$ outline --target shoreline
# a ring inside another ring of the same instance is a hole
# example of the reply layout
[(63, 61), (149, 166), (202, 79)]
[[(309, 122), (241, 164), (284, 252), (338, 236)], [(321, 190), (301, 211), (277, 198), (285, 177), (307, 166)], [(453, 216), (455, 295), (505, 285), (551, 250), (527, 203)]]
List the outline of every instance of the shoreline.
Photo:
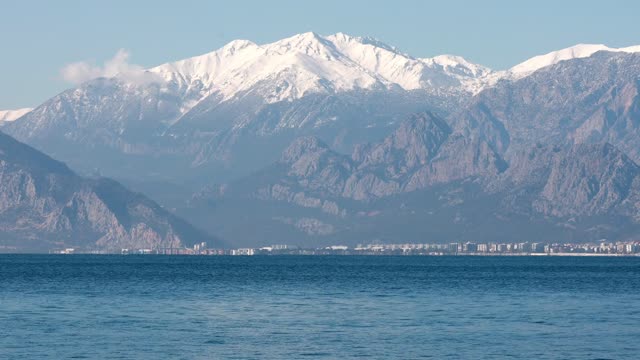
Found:
[(29, 255), (76, 256), (81, 256), (85, 255), (98, 256), (123, 256), (121, 257), (133, 256), (137, 257), (144, 256), (151, 256), (162, 257), (167, 256), (190, 257), (258, 257), (281, 256), (302, 256), (306, 257), (313, 256), (323, 257), (332, 256), (356, 256), (367, 257), (384, 256), (405, 257), (409, 256), (414, 257), (440, 257), (444, 256), (459, 257), (640, 257), (640, 254), (627, 254), (583, 253), (483, 253), (463, 253), (417, 254), (385, 253), (351, 253), (347, 254), (341, 253), (306, 254), (302, 253), (295, 254), (287, 253), (242, 255), (221, 254), (221, 255), (196, 254), (140, 254), (102, 253), (93, 253), (89, 252), (85, 253), (79, 252), (67, 254), (62, 253), (40, 252), (0, 252), (0, 256), (7, 255)]

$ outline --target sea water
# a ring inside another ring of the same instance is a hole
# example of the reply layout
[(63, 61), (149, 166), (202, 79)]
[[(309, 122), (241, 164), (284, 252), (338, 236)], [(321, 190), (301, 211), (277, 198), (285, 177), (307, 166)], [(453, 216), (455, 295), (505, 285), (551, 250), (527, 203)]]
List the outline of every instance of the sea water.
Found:
[(640, 359), (640, 258), (568, 257), (520, 257), (266, 256), (242, 257), (31, 255), (0, 255), (0, 359), (291, 359), (310, 358), (421, 359)]

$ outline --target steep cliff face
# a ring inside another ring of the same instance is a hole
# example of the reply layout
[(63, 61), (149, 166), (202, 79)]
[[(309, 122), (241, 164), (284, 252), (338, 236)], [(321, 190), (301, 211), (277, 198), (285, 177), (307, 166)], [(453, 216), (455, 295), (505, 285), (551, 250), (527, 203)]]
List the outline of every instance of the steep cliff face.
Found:
[(54, 248), (73, 247), (89, 250), (102, 250), (117, 251), (123, 248), (144, 248), (177, 247), (200, 241), (214, 242), (213, 238), (164, 210), (158, 205), (144, 196), (129, 191), (117, 182), (107, 179), (85, 179), (78, 176), (64, 165), (0, 132), (0, 251), (46, 251)]

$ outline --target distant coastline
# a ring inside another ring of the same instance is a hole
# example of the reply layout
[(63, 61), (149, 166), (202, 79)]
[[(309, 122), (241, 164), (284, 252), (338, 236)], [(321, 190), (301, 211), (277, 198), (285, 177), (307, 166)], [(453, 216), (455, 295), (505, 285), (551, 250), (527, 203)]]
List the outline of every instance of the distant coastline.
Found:
[(386, 256), (391, 255), (440, 256), (580, 256), (640, 256), (640, 241), (624, 241), (612, 242), (603, 240), (596, 243), (553, 243), (533, 242), (499, 243), (492, 242), (488, 243), (460, 242), (442, 244), (428, 243), (378, 244), (358, 245), (354, 247), (343, 245), (334, 245), (315, 248), (305, 248), (294, 245), (284, 244), (277, 244), (255, 248), (250, 247), (229, 249), (209, 248), (206, 242), (197, 243), (191, 247), (171, 248), (156, 248), (134, 249), (124, 248), (119, 251), (112, 251), (70, 248), (51, 250), (50, 254), (110, 254), (133, 255), (184, 255), (207, 256), (239, 256), (274, 255), (309, 255), (313, 256), (332, 255), (345, 255)]
[(72, 254), (65, 254), (50, 252), (48, 253), (0, 253), (0, 255), (15, 254), (54, 255), (94, 255), (117, 256), (222, 256), (226, 257), (239, 256), (254, 256), (258, 257), (279, 256), (362, 256), (366, 257), (385, 256), (401, 256), (424, 257), (441, 257), (445, 256), (456, 257), (640, 257), (640, 254), (600, 254), (578, 253), (525, 253), (503, 254), (479, 253), (450, 254), (446, 253), (438, 254), (407, 254), (387, 253), (383, 254), (363, 253), (327, 253), (313, 254), (291, 253), (262, 254), (246, 255), (238, 255), (224, 254), (220, 255), (200, 254), (124, 254), (101, 252), (79, 252)]

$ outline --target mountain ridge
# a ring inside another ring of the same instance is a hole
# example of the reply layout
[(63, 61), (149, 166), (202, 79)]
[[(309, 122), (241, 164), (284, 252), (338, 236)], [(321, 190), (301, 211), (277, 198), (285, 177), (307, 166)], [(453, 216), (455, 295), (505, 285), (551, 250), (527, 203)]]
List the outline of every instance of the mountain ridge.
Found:
[[(225, 209), (238, 216), (236, 206), (242, 203), (243, 217), (259, 224), (263, 229), (278, 228), (277, 234), (302, 244), (328, 244), (339, 239), (355, 243), (370, 241), (378, 234), (406, 233), (409, 237), (403, 241), (420, 241), (419, 234), (439, 234), (437, 238), (421, 239), (438, 242), (489, 239), (500, 241), (524, 237), (518, 230), (528, 228), (558, 241), (569, 239), (598, 240), (604, 237), (617, 236), (627, 239), (634, 236), (640, 228), (640, 167), (611, 144), (601, 143), (566, 145), (536, 145), (511, 157), (509, 164), (490, 151), (486, 143), (467, 142), (468, 150), (461, 151), (458, 136), (443, 130), (445, 137), (434, 131), (420, 142), (401, 141), (424, 135), (424, 125), (441, 122), (426, 114), (408, 119), (396, 132), (380, 142), (359, 148), (351, 156), (335, 152), (326, 144), (314, 137), (297, 138), (284, 152), (280, 161), (250, 176), (224, 185), (211, 187), (194, 195), (188, 207), (178, 211), (194, 217), (198, 223), (225, 234), (231, 230), (213, 223), (205, 224), (212, 218), (223, 219), (242, 242), (245, 232), (225, 213)], [(266, 245), (271, 241), (269, 235), (252, 232), (253, 242)], [(438, 147), (432, 156), (428, 145), (433, 141), (452, 145)], [(433, 171), (440, 160), (445, 173)], [(542, 240), (526, 235), (527, 240)]]
[(220, 244), (217, 239), (201, 231), (165, 210), (142, 194), (131, 192), (115, 181), (107, 178), (86, 179), (78, 176), (64, 164), (0, 132), (0, 252), (47, 251), (72, 247), (85, 251), (104, 251), (117, 252), (124, 248), (175, 248), (207, 240), (212, 245)]
[[(389, 233), (383, 226), (401, 223), (400, 213), (410, 219), (411, 236), (432, 231), (424, 226), (444, 226), (435, 232), (452, 240), (474, 229), (497, 235), (492, 225), (512, 229), (537, 223), (552, 236), (630, 236), (637, 227), (637, 164), (640, 160), (640, 56), (634, 47), (613, 50), (599, 45), (582, 45), (547, 54), (512, 70), (494, 71), (452, 55), (419, 60), (377, 40), (338, 34), (326, 36), (308, 33), (261, 45), (239, 39), (213, 52), (150, 69), (128, 81), (127, 75), (93, 80), (55, 96), (4, 129), (12, 135), (64, 161), (85, 174), (102, 173), (131, 184), (203, 226), (229, 237), (234, 234), (215, 222), (230, 223), (229, 213), (256, 225), (249, 235), (261, 238), (261, 225), (268, 234), (327, 241), (341, 233), (367, 238), (362, 234)], [(246, 225), (237, 224), (238, 237), (248, 236)]]

